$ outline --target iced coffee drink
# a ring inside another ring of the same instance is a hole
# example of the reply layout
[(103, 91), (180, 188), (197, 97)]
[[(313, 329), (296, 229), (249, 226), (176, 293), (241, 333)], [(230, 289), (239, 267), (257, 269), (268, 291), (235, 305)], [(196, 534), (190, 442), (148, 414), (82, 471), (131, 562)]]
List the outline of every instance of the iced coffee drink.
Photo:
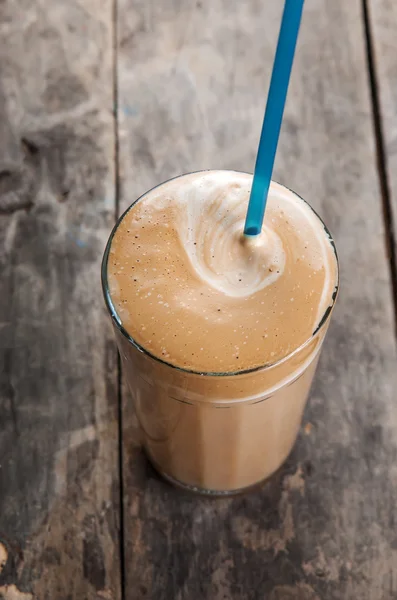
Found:
[(262, 233), (254, 238), (244, 237), (243, 229), (252, 180), (252, 175), (226, 171), (206, 171), (182, 176), (167, 182), (148, 192), (129, 208), (114, 228), (105, 252), (102, 274), (106, 302), (113, 320), (125, 375), (128, 381), (142, 433), (145, 450), (158, 471), (171, 481), (197, 491), (212, 493), (233, 493), (258, 483), (273, 473), (287, 457), (294, 443), (337, 292), (338, 268), (334, 244), (324, 224), (305, 201), (281, 185), (272, 182)]

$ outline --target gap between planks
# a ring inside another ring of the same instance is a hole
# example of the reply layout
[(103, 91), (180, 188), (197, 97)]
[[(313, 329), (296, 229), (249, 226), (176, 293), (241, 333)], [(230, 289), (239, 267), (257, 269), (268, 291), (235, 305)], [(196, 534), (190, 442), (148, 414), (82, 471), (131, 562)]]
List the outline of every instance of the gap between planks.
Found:
[[(119, 483), (119, 543), (120, 565), (121, 600), (126, 600), (125, 571), (125, 551), (124, 528), (124, 487), (123, 464), (123, 426), (122, 395), (122, 376), (120, 355), (117, 350), (117, 394), (118, 416), (118, 461)], [(118, 0), (113, 0), (112, 11), (113, 33), (113, 109), (114, 135), (114, 181), (115, 203), (114, 220), (116, 223), (120, 215), (120, 180), (119, 157), (119, 125), (118, 112), (119, 108), (118, 95)]]
[(365, 42), (366, 56), (368, 71), (372, 117), (376, 149), (377, 172), (379, 181), (382, 204), (385, 243), (391, 282), (392, 300), (394, 319), (394, 332), (397, 340), (397, 269), (396, 240), (395, 227), (391, 203), (390, 185), (386, 160), (386, 154), (379, 95), (379, 86), (376, 68), (375, 52), (371, 27), (370, 11), (368, 5), (368, 0), (362, 0), (362, 8)]

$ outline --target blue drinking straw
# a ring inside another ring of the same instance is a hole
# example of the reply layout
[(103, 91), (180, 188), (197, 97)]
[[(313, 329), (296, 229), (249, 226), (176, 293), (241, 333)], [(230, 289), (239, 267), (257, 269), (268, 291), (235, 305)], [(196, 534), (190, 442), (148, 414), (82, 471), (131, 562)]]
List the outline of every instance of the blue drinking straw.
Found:
[(304, 0), (286, 0), (285, 3), (270, 85), (267, 103), (259, 145), (248, 209), (245, 223), (244, 234), (248, 236), (257, 236), (261, 231), (279, 136), (293, 61), (303, 8)]

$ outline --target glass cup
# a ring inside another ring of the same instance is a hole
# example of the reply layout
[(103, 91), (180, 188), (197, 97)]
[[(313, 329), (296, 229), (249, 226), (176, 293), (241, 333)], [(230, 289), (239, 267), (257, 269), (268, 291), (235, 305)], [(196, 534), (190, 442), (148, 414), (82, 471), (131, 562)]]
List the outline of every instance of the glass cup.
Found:
[[(102, 284), (106, 305), (112, 319), (123, 368), (132, 395), (146, 453), (158, 472), (171, 482), (195, 492), (218, 495), (239, 493), (265, 480), (280, 467), (290, 453), (298, 433), (303, 413), (338, 291), (338, 272), (336, 276), (335, 288), (325, 312), (316, 330), (301, 346), (279, 361), (249, 370), (230, 373), (201, 373), (175, 366), (153, 355), (134, 340), (124, 328), (110, 296), (107, 275), (107, 266), (112, 239), (126, 212), (114, 227), (106, 247), (102, 264)], [(331, 242), (336, 255), (336, 250), (330, 234), (324, 224), (324, 234)]]

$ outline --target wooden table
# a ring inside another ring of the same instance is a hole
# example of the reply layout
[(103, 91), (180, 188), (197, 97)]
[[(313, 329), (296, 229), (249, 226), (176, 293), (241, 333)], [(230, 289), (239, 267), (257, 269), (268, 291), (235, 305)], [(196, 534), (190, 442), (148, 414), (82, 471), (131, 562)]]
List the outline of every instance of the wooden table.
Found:
[(322, 215), (335, 236), (341, 263), (341, 293), (299, 439), (284, 468), (257, 492), (233, 499), (207, 500), (185, 495), (160, 481), (142, 457), (129, 395), (125, 388), (100, 291), (99, 268), (104, 245), (116, 216), (146, 189), (178, 173), (206, 168), (252, 170), (282, 7), (282, 1), (236, 0), (4, 0), (0, 1), (0, 597), (5, 600), (234, 599), (283, 600), (386, 600), (397, 598), (397, 384), (396, 325), (397, 283), (395, 229), (397, 214), (397, 3), (392, 0), (307, 0), (274, 176), (307, 198)]

